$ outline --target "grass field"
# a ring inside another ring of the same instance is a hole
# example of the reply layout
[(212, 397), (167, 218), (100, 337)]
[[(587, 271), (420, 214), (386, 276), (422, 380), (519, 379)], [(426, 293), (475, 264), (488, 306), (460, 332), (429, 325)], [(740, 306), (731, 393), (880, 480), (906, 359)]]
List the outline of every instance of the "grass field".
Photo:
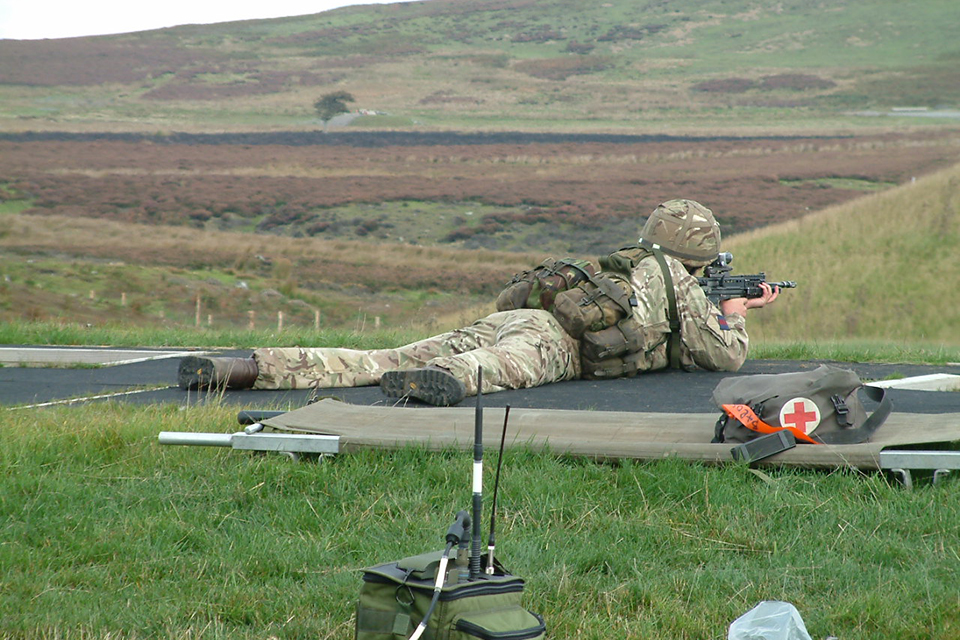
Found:
[[(0, 635), (7, 638), (350, 638), (361, 568), (438, 548), (455, 511), (469, 506), (471, 462), (462, 453), (429, 453), (414, 449), (350, 454), (314, 465), (223, 450), (158, 446), (155, 438), (160, 430), (230, 431), (236, 415), (230, 408), (135, 407), (105, 404), (31, 412), (3, 409), (4, 446), (0, 451), (0, 503), (5, 541), (0, 545)], [(728, 623), (763, 599), (781, 599), (797, 605), (814, 639), (833, 635), (845, 640), (950, 638), (958, 635), (959, 484), (949, 481), (905, 491), (882, 476), (785, 470), (756, 473), (743, 466), (707, 467), (670, 460), (651, 463), (600, 464), (533, 451), (507, 450), (499, 502), (498, 551), (509, 568), (527, 580), (525, 605), (545, 616), (552, 638), (725, 639)]]

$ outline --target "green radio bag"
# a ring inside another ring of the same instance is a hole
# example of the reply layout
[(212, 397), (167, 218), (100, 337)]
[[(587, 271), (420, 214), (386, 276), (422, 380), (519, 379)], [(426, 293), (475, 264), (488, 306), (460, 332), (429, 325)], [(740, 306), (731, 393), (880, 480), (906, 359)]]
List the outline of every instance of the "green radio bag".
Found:
[[(508, 573), (495, 562), (495, 573), (467, 581), (457, 581), (458, 567), (450, 565), (447, 583), (442, 588), (437, 606), (431, 615), (422, 638), (429, 640), (529, 640), (544, 638), (546, 632), (543, 618), (523, 608), (520, 601), (525, 581)], [(406, 640), (422, 620), (430, 605), (442, 552), (437, 551), (363, 569), (362, 585), (356, 611), (356, 640)]]

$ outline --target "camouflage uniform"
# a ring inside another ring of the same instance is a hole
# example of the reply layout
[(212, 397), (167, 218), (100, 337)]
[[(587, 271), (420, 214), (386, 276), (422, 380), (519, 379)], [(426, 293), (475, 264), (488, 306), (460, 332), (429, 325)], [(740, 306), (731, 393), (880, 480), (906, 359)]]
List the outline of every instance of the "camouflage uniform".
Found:
[[(696, 279), (679, 260), (667, 255), (665, 259), (670, 270), (676, 292), (677, 310), (681, 321), (680, 344), (680, 363), (685, 370), (696, 367), (718, 371), (736, 371), (741, 367), (747, 356), (748, 338), (745, 326), (745, 318), (737, 314), (726, 316), (706, 298)], [(651, 255), (641, 260), (631, 272), (631, 281), (637, 296), (638, 306), (634, 308), (634, 316), (643, 327), (647, 342), (640, 365), (641, 372), (668, 367), (667, 344), (670, 331), (667, 313), (667, 299), (663, 273), (655, 258)]]
[[(259, 389), (352, 387), (378, 384), (383, 373), (389, 370), (437, 366), (449, 371), (465, 384), (467, 395), (477, 394), (476, 375), (478, 365), (483, 367), (484, 393), (536, 386), (580, 377), (579, 342), (566, 333), (551, 313), (542, 310), (520, 309), (495, 313), (479, 320), (472, 325), (394, 349), (358, 350), (339, 348), (264, 348), (253, 352), (260, 372), (254, 386)], [(696, 280), (677, 259), (665, 256), (673, 278), (681, 324), (680, 363), (685, 368), (700, 367), (709, 370), (737, 370), (746, 358), (748, 343), (744, 317), (734, 314), (726, 317), (705, 297)], [(641, 260), (630, 274), (639, 301), (633, 312), (648, 338), (640, 364), (641, 372), (668, 367), (667, 339), (670, 332), (663, 274), (655, 259), (650, 256)]]
[[(566, 333), (550, 311), (518, 309), (491, 314), (470, 326), (398, 348), (365, 351), (337, 348), (262, 348), (253, 353), (259, 370), (254, 389), (348, 387), (378, 384), (384, 372), (435, 366), (447, 370), (465, 385), (467, 395), (477, 394), (476, 370), (482, 366), (484, 393), (535, 386), (581, 377), (580, 342)], [(746, 358), (748, 343), (744, 318), (736, 313), (726, 317), (709, 301), (685, 266), (703, 267), (716, 257), (720, 242), (719, 227), (710, 210), (691, 200), (672, 200), (660, 205), (646, 222), (637, 249), (647, 251), (661, 246), (673, 279), (681, 325), (680, 364), (685, 368), (699, 367), (710, 370), (737, 370)], [(639, 302), (633, 311), (645, 338), (639, 356), (640, 372), (669, 367), (667, 348), (669, 334), (668, 305), (663, 273), (654, 255), (639, 256), (623, 271), (628, 271)]]
[(579, 343), (564, 332), (552, 314), (544, 310), (521, 309), (491, 314), (469, 326), (397, 348), (364, 351), (340, 348), (264, 348), (253, 352), (260, 371), (254, 389), (351, 387), (378, 384), (382, 374), (389, 370), (437, 366), (450, 372), (464, 383), (468, 396), (477, 393), (477, 368), (483, 367), (483, 393), (536, 386), (580, 377)]

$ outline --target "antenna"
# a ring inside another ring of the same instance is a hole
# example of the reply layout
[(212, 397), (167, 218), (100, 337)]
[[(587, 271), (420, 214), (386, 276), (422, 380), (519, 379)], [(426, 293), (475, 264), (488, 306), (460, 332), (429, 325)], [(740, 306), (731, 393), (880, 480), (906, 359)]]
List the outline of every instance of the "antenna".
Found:
[(486, 569), (487, 575), (494, 575), (495, 529), (496, 507), (499, 486), (500, 474), (505, 443), (510, 406), (508, 403), (505, 407), (504, 421), (500, 444), (497, 467), (495, 478), (495, 484), (492, 501), (490, 520), (490, 530), (488, 540), (488, 559)]
[(480, 575), (481, 557), (481, 535), (482, 501), (483, 452), (482, 431), (482, 367), (478, 367), (477, 378), (477, 394), (475, 415), (474, 451), (473, 474), (473, 497), (472, 544), (469, 571), (469, 579), (474, 580)]

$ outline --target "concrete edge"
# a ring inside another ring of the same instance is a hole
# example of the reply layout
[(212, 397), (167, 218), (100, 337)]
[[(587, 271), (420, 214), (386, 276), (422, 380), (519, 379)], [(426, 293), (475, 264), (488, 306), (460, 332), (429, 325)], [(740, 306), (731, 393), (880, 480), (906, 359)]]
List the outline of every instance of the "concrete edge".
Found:
[(934, 391), (960, 391), (960, 375), (946, 374), (931, 374), (927, 375), (915, 376), (901, 379), (870, 382), (868, 386), (883, 388), (890, 388), (911, 390)]

